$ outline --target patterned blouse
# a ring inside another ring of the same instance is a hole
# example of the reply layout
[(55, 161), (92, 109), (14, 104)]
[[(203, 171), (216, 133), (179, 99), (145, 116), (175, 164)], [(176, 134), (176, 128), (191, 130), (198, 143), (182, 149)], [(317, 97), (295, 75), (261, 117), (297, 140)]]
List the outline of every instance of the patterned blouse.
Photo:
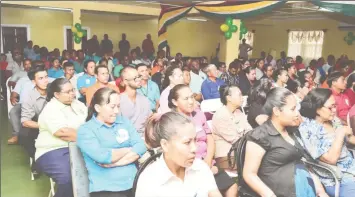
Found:
[[(322, 155), (328, 152), (331, 147), (336, 136), (335, 133), (328, 133), (322, 125), (317, 122), (313, 119), (303, 117), (303, 121), (299, 127), (301, 139), (299, 139), (304, 147), (313, 159), (319, 159)], [(355, 181), (355, 161), (352, 155), (348, 150), (344, 143), (343, 145), (340, 156), (337, 162), (337, 166), (341, 171), (343, 173), (341, 183), (351, 182)], [(332, 177), (328, 172), (317, 169), (313, 169), (316, 170), (319, 177), (324, 186), (334, 186), (335, 183)], [(342, 127), (341, 123), (339, 118), (336, 118), (332, 121), (334, 129)]]

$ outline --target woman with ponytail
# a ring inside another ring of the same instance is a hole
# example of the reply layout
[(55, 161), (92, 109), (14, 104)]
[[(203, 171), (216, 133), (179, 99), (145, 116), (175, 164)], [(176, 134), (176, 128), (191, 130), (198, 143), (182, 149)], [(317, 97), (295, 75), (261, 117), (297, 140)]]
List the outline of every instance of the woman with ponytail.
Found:
[(79, 101), (75, 99), (75, 90), (69, 80), (62, 78), (55, 79), (48, 89), (46, 101), (48, 102), (39, 116), (38, 122), (39, 126), (39, 134), (35, 144), (36, 148), (36, 152), (35, 156), (37, 165), (40, 171), (44, 173), (55, 181), (57, 185), (56, 197), (73, 197), (70, 167), (68, 142), (72, 142), (76, 141), (77, 129), (80, 125), (84, 123), (87, 115), (87, 109), (85, 105)]
[(90, 182), (89, 189), (90, 197), (107, 197), (114, 196), (127, 197), (131, 196), (131, 190), (137, 170), (135, 163), (147, 150), (144, 143), (134, 126), (128, 119), (119, 114), (120, 102), (119, 96), (117, 92), (107, 87), (96, 91), (90, 104), (86, 123), (81, 126), (78, 130), (78, 136), (77, 145), (83, 154)]
[[(176, 111), (174, 111), (163, 114), (159, 120), (151, 120), (148, 124), (145, 135), (145, 139), (148, 146), (152, 148), (156, 148), (160, 147), (162, 151), (162, 156), (144, 170), (138, 180), (136, 193), (136, 197), (155, 197), (178, 196), (187, 196), (222, 197), (220, 193), (213, 177), (213, 173), (205, 162), (197, 158), (197, 152), (199, 148), (196, 142), (196, 128), (190, 117)], [(190, 100), (190, 98), (184, 98), (182, 99)]]

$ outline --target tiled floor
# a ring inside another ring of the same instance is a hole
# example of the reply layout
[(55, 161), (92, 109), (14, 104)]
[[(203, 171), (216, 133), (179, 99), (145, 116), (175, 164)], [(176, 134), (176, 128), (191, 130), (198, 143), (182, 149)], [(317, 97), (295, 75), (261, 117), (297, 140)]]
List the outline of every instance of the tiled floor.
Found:
[(0, 125), (1, 147), (1, 197), (47, 197), (49, 193), (50, 184), (49, 183), (49, 178), (43, 174), (39, 179), (32, 181), (30, 176), (29, 159), (22, 147), (18, 145), (7, 145), (7, 140), (11, 135), (11, 126), (8, 120), (7, 112), (5, 106), (6, 106), (4, 102), (0, 100), (0, 118), (1, 116)]

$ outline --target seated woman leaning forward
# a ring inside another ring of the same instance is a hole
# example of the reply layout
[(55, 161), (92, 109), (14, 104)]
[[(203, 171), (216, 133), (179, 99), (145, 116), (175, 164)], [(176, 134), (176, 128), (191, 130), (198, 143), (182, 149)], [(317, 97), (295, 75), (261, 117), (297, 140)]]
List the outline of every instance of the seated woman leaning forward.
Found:
[(152, 148), (162, 147), (162, 156), (157, 160), (144, 169), (138, 180), (136, 193), (136, 197), (221, 197), (214, 179), (213, 174), (208, 165), (203, 161), (196, 158), (197, 145), (195, 140), (196, 138), (196, 129), (190, 118), (177, 112), (168, 112), (161, 116), (160, 120), (156, 121), (150, 121), (147, 128), (152, 128), (146, 130), (145, 139), (148, 146)]
[(48, 90), (47, 97), (48, 102), (39, 116), (38, 122), (39, 126), (39, 134), (35, 144), (36, 148), (35, 158), (36, 156), (36, 163), (40, 171), (44, 172), (44, 173), (55, 181), (57, 185), (56, 197), (72, 197), (73, 193), (70, 169), (69, 154), (68, 142), (72, 141), (76, 141), (76, 131), (79, 126), (85, 122), (85, 118), (87, 115), (87, 109), (85, 105), (79, 101), (75, 99), (75, 91), (68, 79), (60, 78), (53, 81)]
[[(301, 103), (301, 107), (300, 112), (303, 117), (303, 121), (299, 127), (300, 136), (304, 146), (307, 151), (313, 158), (332, 165), (336, 165), (343, 173), (340, 184), (340, 197), (355, 196), (355, 161), (353, 156), (347, 148), (346, 143), (355, 144), (355, 137), (352, 133), (352, 130), (346, 126), (342, 126), (340, 119), (336, 117), (336, 103), (334, 98), (330, 89), (317, 88), (312, 90), (311, 90)], [(330, 174), (319, 170), (317, 167), (317, 172), (320, 176), (321, 181), (325, 187), (328, 194), (331, 196), (335, 196), (335, 182)]]
[(246, 182), (255, 192), (264, 197), (304, 197), (327, 196), (317, 176), (310, 173), (301, 161), (304, 151), (302, 147), (291, 132), (285, 128), (297, 126), (299, 118), (299, 113), (296, 108), (296, 100), (292, 92), (284, 88), (278, 87), (273, 89), (268, 93), (266, 101), (264, 105), (264, 110), (271, 119), (247, 134), (247, 139), (244, 168), (243, 175)]
[(145, 143), (140, 137), (132, 123), (127, 119), (119, 115), (119, 95), (113, 90), (109, 88), (100, 88), (94, 95), (89, 107), (89, 111), (86, 123), (80, 127), (78, 131), (77, 144), (83, 154), (90, 182), (89, 191), (91, 197), (109, 197), (114, 196), (127, 197), (131, 195), (131, 190), (137, 170), (135, 163), (146, 151)]

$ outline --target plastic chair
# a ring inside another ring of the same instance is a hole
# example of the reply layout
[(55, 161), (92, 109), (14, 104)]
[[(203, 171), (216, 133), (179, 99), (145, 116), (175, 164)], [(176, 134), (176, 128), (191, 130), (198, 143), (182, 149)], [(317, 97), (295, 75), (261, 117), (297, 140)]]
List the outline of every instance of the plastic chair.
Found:
[(200, 107), (202, 112), (208, 112), (212, 113), (216, 111), (222, 107), (223, 105), (218, 97), (217, 99), (213, 99), (205, 100), (202, 101)]
[(10, 100), (12, 89), (9, 85), (8, 87), (8, 83), (10, 79), (9, 77), (6, 81), (6, 85), (7, 89), (6, 92), (7, 90), (7, 102), (8, 118), (10, 119), (9, 113), (10, 111), (13, 107), (10, 101)]
[(146, 167), (155, 161), (156, 161), (157, 158), (161, 156), (162, 152), (155, 154), (148, 158), (140, 167), (136, 175), (133, 183), (132, 192), (132, 196), (134, 197), (136, 192), (137, 185), (139, 177)]
[(89, 197), (89, 183), (88, 174), (84, 160), (81, 152), (78, 147), (77, 147), (75, 142), (70, 142), (69, 145), (70, 160), (71, 172), (73, 188), (73, 191), (74, 197)]
[(55, 193), (55, 189), (54, 186), (55, 188), (55, 183), (51, 177), (50, 179), (50, 189), (48, 197), (54, 197)]

